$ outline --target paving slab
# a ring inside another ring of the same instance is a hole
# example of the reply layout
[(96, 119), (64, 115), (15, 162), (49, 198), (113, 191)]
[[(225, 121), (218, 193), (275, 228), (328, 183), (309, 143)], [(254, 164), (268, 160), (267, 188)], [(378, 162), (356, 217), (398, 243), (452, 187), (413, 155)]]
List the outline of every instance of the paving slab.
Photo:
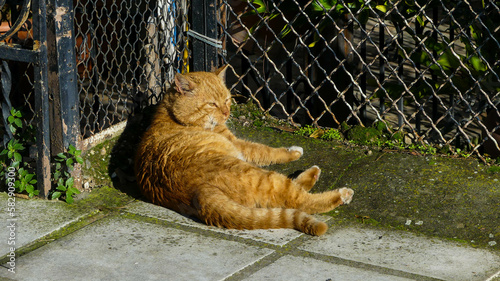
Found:
[(260, 281), (265, 280), (282, 281), (299, 280), (328, 280), (357, 281), (361, 280), (380, 281), (397, 281), (414, 280), (392, 275), (385, 274), (363, 269), (321, 261), (312, 258), (291, 256), (285, 256), (280, 258), (272, 264), (260, 270), (243, 280), (248, 281)]
[[(11, 200), (9, 201), (7, 193), (0, 193), (0, 202), (4, 202), (5, 206), (0, 213), (0, 217), (3, 225), (0, 228), (0, 256), (8, 254), (11, 246), (17, 249), (45, 236), (92, 213), (92, 210), (82, 210), (68, 206), (68, 204), (61, 201), (52, 201), (37, 199), (32, 199), (28, 200), (15, 197), (15, 201)], [(8, 202), (14, 202), (13, 217), (7, 209)], [(14, 241), (15, 244), (10, 245), (8, 241)], [(8, 240), (13, 236), (14, 240)]]
[(221, 280), (274, 252), (269, 249), (255, 247), (232, 241), (223, 240), (177, 229), (121, 217), (115, 216), (102, 219), (90, 225), (36, 250), (18, 258), (16, 262), (16, 273), (12, 274), (5, 269), (0, 270), (0, 276), (18, 280), (204, 280)]
[(305, 241), (299, 248), (308, 251), (388, 268), (445, 280), (462, 281), (485, 280), (500, 270), (500, 256), (495, 253), (482, 249), (475, 248), (454, 242), (420, 236), (411, 233), (400, 231), (353, 227), (336, 227), (323, 236)]
[[(305, 234), (298, 231), (291, 229), (252, 230), (243, 230), (225, 229), (216, 227), (208, 226), (195, 220), (196, 219), (189, 218), (179, 214), (166, 208), (141, 201), (136, 201), (126, 206), (125, 211), (136, 214), (149, 217), (176, 223), (183, 225), (230, 235), (242, 238), (248, 239), (280, 246), (282, 246), (299, 237)], [(325, 216), (316, 216), (320, 219), (326, 221), (332, 217)]]

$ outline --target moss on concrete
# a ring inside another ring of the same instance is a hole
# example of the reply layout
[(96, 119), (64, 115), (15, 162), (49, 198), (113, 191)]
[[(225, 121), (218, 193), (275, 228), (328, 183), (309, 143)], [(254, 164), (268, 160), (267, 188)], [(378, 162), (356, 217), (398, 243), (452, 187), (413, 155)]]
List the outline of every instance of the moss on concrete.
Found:
[(78, 208), (90, 210), (113, 211), (119, 209), (129, 203), (136, 199), (134, 198), (125, 193), (124, 193), (117, 189), (109, 186), (104, 186), (93, 189), (91, 192), (82, 193), (82, 195), (78, 197), (74, 204), (74, 208)]
[(296, 162), (272, 166), (268, 168), (290, 175), (314, 165), (322, 167), (321, 179), (311, 192), (319, 192), (347, 186), (353, 188), (356, 192), (351, 205), (341, 207), (328, 214), (338, 219), (340, 223), (358, 223), (404, 230), (466, 242), (471, 245), (492, 248), (499, 248), (493, 242), (500, 240), (500, 227), (497, 223), (500, 219), (500, 175), (474, 159), (461, 159), (430, 155), (422, 156), (386, 151), (372, 151), (366, 148), (351, 146), (338, 142), (332, 142), (302, 137), (285, 132), (271, 132), (257, 128), (234, 125), (233, 129), (240, 137), (250, 140), (265, 143), (275, 147), (297, 145), (304, 147), (304, 156)]
[(84, 185), (87, 189), (100, 186), (111, 185), (110, 178), (108, 174), (108, 169), (109, 163), (111, 156), (111, 150), (115, 145), (118, 139), (116, 136), (115, 138), (105, 141), (97, 145), (89, 150), (84, 152), (82, 156), (84, 160), (82, 167), (83, 179)]

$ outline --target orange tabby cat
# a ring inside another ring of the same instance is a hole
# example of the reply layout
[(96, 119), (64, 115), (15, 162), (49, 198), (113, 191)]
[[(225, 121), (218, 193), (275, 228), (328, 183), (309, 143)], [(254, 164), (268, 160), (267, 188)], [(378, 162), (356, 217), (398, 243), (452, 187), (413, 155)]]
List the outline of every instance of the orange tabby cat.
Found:
[(295, 179), (291, 179), (279, 173), (263, 169), (258, 166), (292, 161), (301, 157), (303, 152), (301, 147), (279, 148), (272, 148), (262, 144), (249, 142), (236, 138), (225, 125), (230, 113), (231, 96), (223, 81), (225, 66), (212, 73), (198, 72), (176, 75), (174, 84), (158, 106), (150, 127), (143, 137), (136, 154), (135, 163), (136, 177), (142, 193), (151, 202), (190, 216), (195, 216), (207, 224), (221, 227), (241, 229), (293, 228), (312, 235), (322, 235), (327, 231), (327, 225), (309, 214), (328, 212), (340, 205), (350, 203), (354, 191), (347, 188), (315, 194), (308, 192), (316, 182), (320, 174), (320, 170), (316, 165), (302, 173)]

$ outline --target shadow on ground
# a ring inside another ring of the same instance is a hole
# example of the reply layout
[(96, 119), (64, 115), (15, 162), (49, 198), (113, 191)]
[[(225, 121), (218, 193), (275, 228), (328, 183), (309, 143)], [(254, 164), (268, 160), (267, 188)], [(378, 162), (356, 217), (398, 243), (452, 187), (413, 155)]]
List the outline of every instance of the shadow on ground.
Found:
[(155, 111), (155, 106), (149, 106), (139, 113), (129, 117), (125, 128), (123, 132), (117, 140), (111, 151), (108, 169), (108, 174), (112, 181), (114, 187), (134, 198), (143, 200), (143, 199), (136, 184), (134, 173), (134, 157), (135, 153), (142, 136), (150, 125), (152, 117)]

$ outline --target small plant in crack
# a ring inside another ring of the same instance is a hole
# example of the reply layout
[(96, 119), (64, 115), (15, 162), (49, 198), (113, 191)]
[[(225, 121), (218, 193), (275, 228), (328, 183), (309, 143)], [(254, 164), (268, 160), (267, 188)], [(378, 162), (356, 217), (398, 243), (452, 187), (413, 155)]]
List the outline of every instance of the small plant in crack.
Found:
[(82, 164), (83, 160), (81, 156), (81, 150), (77, 150), (73, 145), (70, 145), (68, 151), (65, 153), (59, 153), (55, 158), (55, 171), (53, 174), (53, 181), (56, 185), (50, 197), (52, 199), (63, 199), (70, 204), (74, 202), (73, 195), (81, 193), (78, 189), (74, 187), (74, 178), (71, 174), (74, 168), (74, 164), (77, 163)]

